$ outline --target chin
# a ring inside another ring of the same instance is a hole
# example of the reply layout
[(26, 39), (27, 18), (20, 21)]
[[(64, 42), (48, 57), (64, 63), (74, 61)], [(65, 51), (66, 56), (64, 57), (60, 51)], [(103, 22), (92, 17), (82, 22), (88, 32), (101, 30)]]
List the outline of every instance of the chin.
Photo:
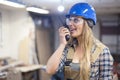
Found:
[(73, 38), (77, 38), (79, 35), (71, 35)]

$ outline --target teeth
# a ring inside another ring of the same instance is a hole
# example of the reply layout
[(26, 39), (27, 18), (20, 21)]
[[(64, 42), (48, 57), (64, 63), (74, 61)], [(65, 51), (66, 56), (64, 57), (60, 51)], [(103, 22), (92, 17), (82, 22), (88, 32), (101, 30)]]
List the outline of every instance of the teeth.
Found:
[(71, 28), (70, 31), (72, 32), (76, 31), (76, 28)]
[(69, 31), (73, 31), (77, 29), (72, 29)]
[(72, 32), (76, 30), (70, 30)]

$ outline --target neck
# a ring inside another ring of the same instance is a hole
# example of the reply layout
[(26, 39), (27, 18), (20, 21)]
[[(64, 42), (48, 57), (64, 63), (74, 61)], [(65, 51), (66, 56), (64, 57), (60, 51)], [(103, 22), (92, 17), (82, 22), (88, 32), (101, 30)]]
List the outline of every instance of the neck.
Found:
[(80, 46), (82, 42), (82, 41), (81, 37), (79, 37), (77, 38), (78, 44), (78, 46)]

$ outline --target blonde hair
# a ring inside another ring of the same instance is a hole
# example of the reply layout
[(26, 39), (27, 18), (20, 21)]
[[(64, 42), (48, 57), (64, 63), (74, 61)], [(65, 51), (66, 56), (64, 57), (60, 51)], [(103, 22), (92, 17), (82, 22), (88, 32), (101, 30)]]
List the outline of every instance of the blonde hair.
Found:
[(85, 21), (84, 21), (82, 33), (79, 37), (79, 40), (78, 40), (80, 43), (81, 48), (82, 48), (84, 53), (83, 54), (82, 59), (80, 61), (80, 80), (89, 80), (90, 74), (90, 69), (91, 65), (90, 64), (90, 55), (92, 47), (94, 41), (93, 40), (93, 34), (91, 28), (89, 27), (87, 22)]

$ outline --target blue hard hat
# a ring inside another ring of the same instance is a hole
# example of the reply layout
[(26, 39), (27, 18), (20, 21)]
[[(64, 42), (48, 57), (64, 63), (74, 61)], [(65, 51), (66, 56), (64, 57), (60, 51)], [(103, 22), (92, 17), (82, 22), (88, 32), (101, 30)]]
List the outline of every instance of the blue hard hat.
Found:
[(69, 12), (66, 16), (67, 17), (69, 17), (73, 15), (76, 16), (80, 16), (87, 20), (92, 20), (93, 21), (93, 25), (97, 24), (96, 23), (96, 14), (95, 10), (92, 6), (87, 3), (76, 3), (76, 4), (72, 6)]

